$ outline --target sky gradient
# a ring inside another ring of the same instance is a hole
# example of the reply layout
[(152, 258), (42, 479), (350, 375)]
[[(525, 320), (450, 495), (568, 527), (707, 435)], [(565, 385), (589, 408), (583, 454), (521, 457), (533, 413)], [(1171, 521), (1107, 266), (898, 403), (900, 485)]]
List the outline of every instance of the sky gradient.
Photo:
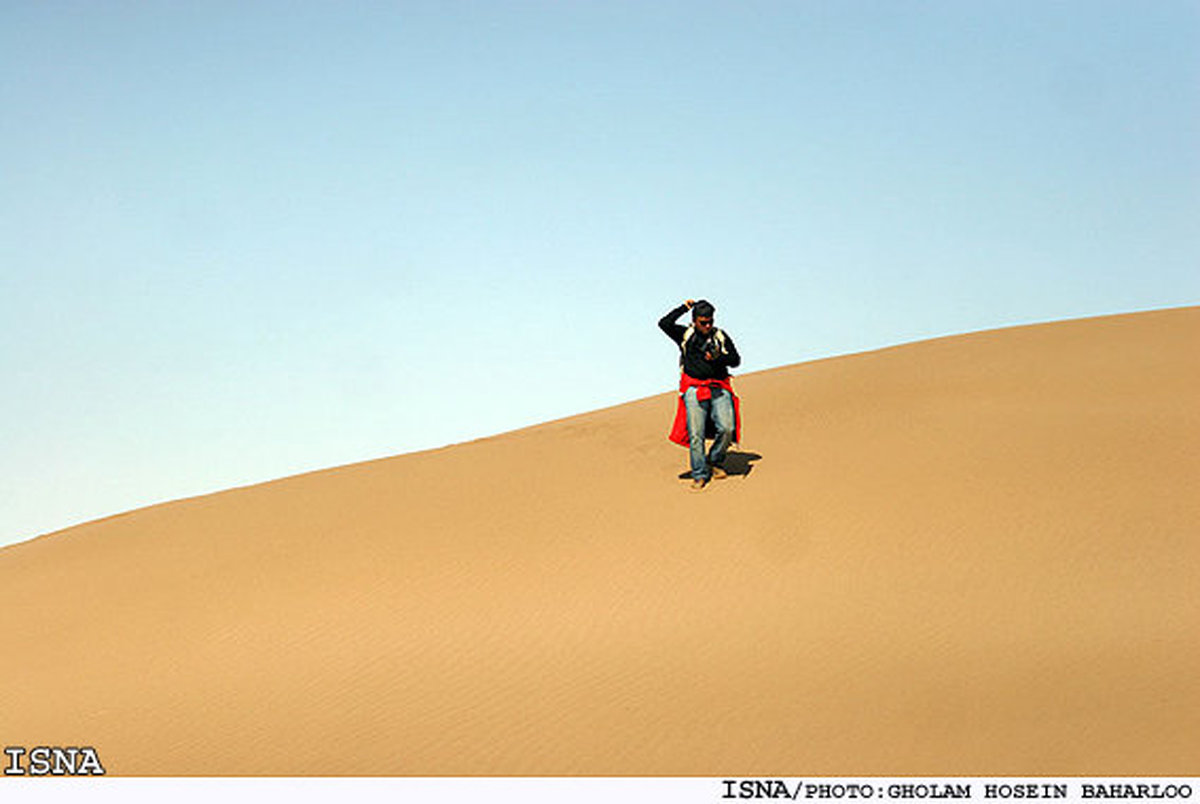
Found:
[(752, 371), (930, 337), (1024, 323), (1192, 304), (1200, 301), (1200, 12), (1196, 2), (753, 2), (3, 3), (0, 13), (0, 545), (133, 508), (325, 467), (453, 443), (667, 391), (676, 383), (675, 351), (654, 321), (685, 298), (709, 297)]

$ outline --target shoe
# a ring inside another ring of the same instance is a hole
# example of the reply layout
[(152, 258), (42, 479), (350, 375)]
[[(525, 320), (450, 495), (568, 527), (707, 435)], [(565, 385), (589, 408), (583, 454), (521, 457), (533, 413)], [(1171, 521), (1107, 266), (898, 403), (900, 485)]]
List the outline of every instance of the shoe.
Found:
[(700, 491), (704, 490), (707, 485), (708, 481), (707, 480), (693, 479), (689, 487), (689, 490), (694, 491)]
[(711, 480), (721, 480), (727, 478), (728, 474), (726, 470), (720, 466), (714, 465), (710, 467), (711, 471)]

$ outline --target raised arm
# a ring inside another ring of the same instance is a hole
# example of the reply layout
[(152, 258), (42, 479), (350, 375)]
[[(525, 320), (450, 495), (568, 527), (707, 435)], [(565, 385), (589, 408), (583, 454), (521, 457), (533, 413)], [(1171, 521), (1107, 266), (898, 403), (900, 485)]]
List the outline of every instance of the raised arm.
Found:
[(673, 309), (667, 313), (659, 320), (658, 325), (663, 332), (677, 344), (681, 342), (686, 327), (675, 322), (683, 313), (690, 309), (694, 301), (689, 299), (679, 306)]

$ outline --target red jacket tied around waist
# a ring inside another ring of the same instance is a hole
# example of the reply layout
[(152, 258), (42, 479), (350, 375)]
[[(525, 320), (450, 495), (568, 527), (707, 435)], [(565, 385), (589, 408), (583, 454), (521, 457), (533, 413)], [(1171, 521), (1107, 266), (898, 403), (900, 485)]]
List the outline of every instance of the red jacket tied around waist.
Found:
[[(733, 390), (730, 378), (699, 380), (681, 372), (681, 376), (675, 420), (669, 435), (670, 440), (683, 446), (689, 446), (690, 440), (687, 425), (687, 416), (684, 395), (689, 387), (697, 387), (697, 400), (704, 401), (711, 399), (713, 388), (719, 388), (728, 392), (732, 398), (735, 424), (732, 442), (740, 444), (741, 423), (740, 402)], [(710, 417), (706, 425), (706, 438), (715, 438), (714, 425)]]

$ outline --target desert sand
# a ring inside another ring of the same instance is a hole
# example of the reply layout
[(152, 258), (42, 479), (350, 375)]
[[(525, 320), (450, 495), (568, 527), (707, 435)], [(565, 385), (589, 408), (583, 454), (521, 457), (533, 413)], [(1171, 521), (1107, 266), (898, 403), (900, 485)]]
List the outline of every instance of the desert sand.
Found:
[(110, 775), (1199, 775), (1200, 746), (1200, 306), (982, 332), (743, 375), (735, 380), (746, 418), (731, 477), (695, 494), (679, 478), (687, 452), (668, 441), (673, 392), (473, 442), (323, 471), (156, 506), (53, 533), (0, 550), (3, 657), (0, 661), (0, 739), (6, 745), (93, 746)]

